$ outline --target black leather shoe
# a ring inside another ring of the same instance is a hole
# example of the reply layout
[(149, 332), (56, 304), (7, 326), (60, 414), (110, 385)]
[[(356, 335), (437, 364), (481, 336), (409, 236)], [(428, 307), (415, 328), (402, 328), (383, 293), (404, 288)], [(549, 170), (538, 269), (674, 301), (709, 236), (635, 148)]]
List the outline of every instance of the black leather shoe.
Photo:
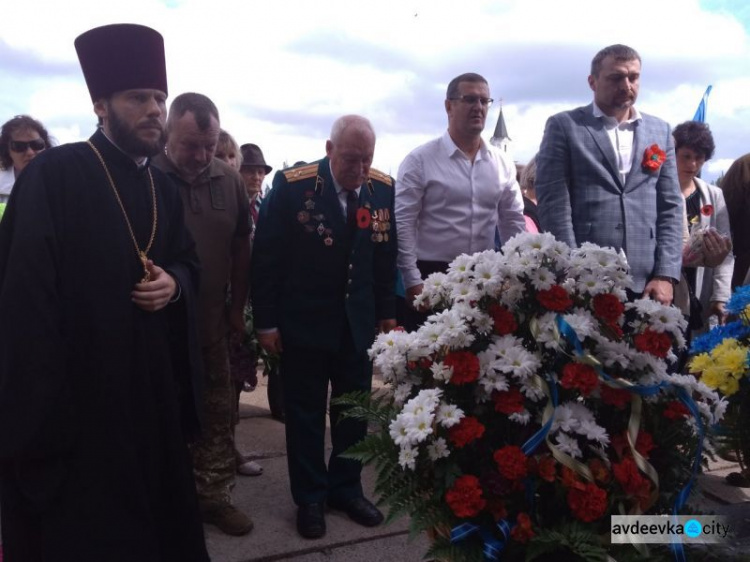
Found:
[(329, 500), (328, 503), (329, 507), (343, 511), (354, 521), (362, 526), (373, 527), (379, 525), (384, 519), (383, 515), (377, 507), (364, 497), (358, 497), (343, 501)]
[(311, 504), (305, 504), (298, 506), (297, 519), (297, 530), (302, 537), (310, 539), (315, 539), (323, 537), (326, 532), (326, 525), (324, 515), (324, 504), (320, 503), (315, 503)]

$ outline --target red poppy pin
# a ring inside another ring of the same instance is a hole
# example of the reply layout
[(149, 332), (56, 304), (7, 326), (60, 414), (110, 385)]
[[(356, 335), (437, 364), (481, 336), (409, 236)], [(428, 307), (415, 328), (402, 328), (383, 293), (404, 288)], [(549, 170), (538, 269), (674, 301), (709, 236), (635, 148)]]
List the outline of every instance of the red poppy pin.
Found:
[(704, 216), (709, 217), (713, 215), (714, 211), (714, 207), (710, 204), (707, 204), (702, 207), (701, 206), (700, 213)]
[(368, 209), (364, 208), (359, 208), (356, 215), (357, 225), (359, 229), (365, 229), (369, 228), (371, 221), (371, 217)]
[(666, 154), (657, 144), (653, 144), (645, 150), (642, 165), (647, 171), (657, 171), (666, 160)]

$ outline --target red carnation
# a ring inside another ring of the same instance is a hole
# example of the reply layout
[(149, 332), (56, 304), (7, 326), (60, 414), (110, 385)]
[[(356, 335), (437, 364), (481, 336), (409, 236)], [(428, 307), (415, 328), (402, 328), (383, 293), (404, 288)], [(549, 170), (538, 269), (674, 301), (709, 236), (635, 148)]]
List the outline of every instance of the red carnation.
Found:
[(647, 458), (649, 457), (651, 451), (656, 448), (653, 438), (651, 434), (645, 431), (640, 431), (637, 438), (636, 442), (635, 447), (638, 453)]
[(523, 452), (520, 447), (513, 445), (508, 445), (494, 452), (493, 458), (498, 466), (499, 473), (504, 477), (510, 480), (516, 480), (525, 477), (528, 473), (528, 460), (526, 456)]
[(585, 522), (591, 522), (601, 517), (605, 514), (607, 507), (607, 496), (606, 491), (589, 482), (580, 488), (576, 487), (569, 488), (567, 496), (567, 501), (573, 515), (578, 519)]
[(665, 358), (671, 348), (672, 342), (668, 334), (663, 332), (657, 332), (647, 327), (643, 332), (635, 336), (634, 341), (636, 349), (642, 352), (646, 352), (660, 358)]
[(701, 214), (708, 217), (712, 216), (714, 212), (714, 208), (712, 204), (707, 204), (703, 206), (702, 206), (700, 210)]
[(528, 514), (523, 512), (518, 514), (517, 519), (517, 524), (511, 531), (511, 538), (520, 543), (525, 543), (536, 535), (533, 531), (530, 518)]
[(650, 496), (650, 484), (648, 480), (641, 475), (633, 458), (631, 457), (626, 457), (619, 463), (613, 463), (612, 468), (615, 479), (619, 483), (626, 494), (636, 499), (642, 507)]
[(496, 411), (504, 414), (521, 413), (524, 409), (523, 402), (524, 398), (519, 388), (517, 387), (510, 387), (509, 391), (500, 391), (494, 392), (492, 396), (495, 406)]
[(606, 483), (609, 479), (610, 475), (608, 470), (605, 464), (601, 459), (597, 458), (593, 458), (588, 465), (590, 469), (595, 480), (602, 483)]
[(479, 359), (472, 353), (468, 351), (455, 351), (447, 354), (443, 363), (446, 366), (452, 367), (452, 374), (450, 382), (455, 385), (459, 385), (473, 382), (477, 380), (479, 376)]
[(668, 419), (673, 420), (681, 419), (687, 417), (689, 414), (689, 410), (682, 402), (678, 401), (672, 401), (668, 403), (668, 404), (663, 413), (663, 416)]
[(595, 316), (608, 324), (615, 324), (624, 311), (624, 305), (615, 295), (607, 293), (597, 294), (593, 299), (593, 307)]
[(665, 152), (656, 144), (653, 144), (644, 151), (642, 166), (649, 171), (657, 171), (666, 160), (667, 156)]
[(542, 456), (537, 460), (536, 467), (536, 474), (542, 479), (548, 482), (554, 482), (556, 478), (556, 463), (552, 456)]
[(370, 227), (371, 221), (371, 216), (369, 210), (365, 208), (359, 208), (356, 213), (356, 219), (358, 228), (362, 229), (366, 229)]
[(588, 396), (593, 390), (597, 388), (599, 381), (597, 373), (591, 366), (576, 362), (566, 364), (562, 369), (563, 376), (560, 382), (561, 386), (567, 389), (576, 389), (580, 391), (583, 396)]
[(549, 310), (558, 312), (562, 312), (571, 307), (573, 303), (568, 294), (562, 286), (558, 285), (553, 285), (550, 289), (538, 291), (536, 297), (540, 304)]
[(461, 419), (458, 424), (452, 427), (448, 431), (448, 436), (450, 441), (458, 448), (462, 448), (477, 439), (481, 438), (486, 428), (474, 417), (467, 416)]
[(494, 332), (498, 335), (502, 336), (512, 334), (517, 329), (518, 325), (512, 312), (505, 307), (494, 302), (489, 308), (489, 313), (493, 319), (494, 323)]
[(482, 490), (477, 477), (472, 475), (463, 475), (456, 479), (453, 485), (446, 493), (446, 501), (455, 515), (460, 518), (469, 518), (478, 515), (486, 505), (486, 500), (482, 498)]
[(618, 409), (623, 409), (631, 401), (632, 395), (628, 390), (623, 389), (613, 388), (605, 384), (601, 386), (600, 391), (601, 397), (604, 404), (612, 406)]

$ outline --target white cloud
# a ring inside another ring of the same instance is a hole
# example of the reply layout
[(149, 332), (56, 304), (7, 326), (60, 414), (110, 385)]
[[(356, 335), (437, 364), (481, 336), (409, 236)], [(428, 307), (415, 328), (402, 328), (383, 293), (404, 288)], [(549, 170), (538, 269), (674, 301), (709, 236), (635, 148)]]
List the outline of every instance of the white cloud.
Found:
[[(620, 42), (636, 47), (643, 57), (643, 80), (638, 107), (675, 124), (691, 118), (707, 84), (713, 84), (708, 118), (717, 141), (716, 158), (706, 166), (709, 174), (718, 174), (726, 163), (747, 151), (750, 77), (750, 40), (741, 20), (745, 3), (721, 3), (725, 10), (709, 12), (699, 0), (632, 0), (628, 2), (581, 0), (574, 3), (551, 0), (385, 0), (376, 3), (353, 0), (238, 2), (227, 0), (140, 0), (103, 4), (98, 0), (72, 0), (51, 3), (6, 2), (0, 22), (0, 36), (8, 47), (49, 62), (76, 64), (73, 39), (95, 25), (126, 21), (147, 24), (161, 31), (165, 37), (171, 97), (188, 90), (208, 94), (220, 108), (223, 125), (242, 142), (258, 142), (274, 167), (301, 159), (311, 160), (322, 155), (328, 128), (336, 116), (353, 111), (370, 117), (379, 133), (375, 165), (394, 174), (407, 151), (444, 130), (446, 122), (441, 96), (448, 81), (461, 72), (474, 70), (489, 76), (493, 97), (502, 99), (514, 157), (523, 162), (537, 151), (546, 119), (555, 112), (589, 102), (592, 95), (585, 82), (591, 57), (604, 45)], [(52, 126), (62, 141), (85, 137), (95, 122), (80, 72), (74, 76), (48, 75), (47, 80), (3, 77), (13, 61), (0, 59), (0, 85), (23, 84), (12, 97), (0, 86), (0, 121), (22, 111), (33, 114)], [(496, 105), (488, 118), (485, 138), (491, 136), (497, 114)], [(17, 24), (33, 20), (33, 34), (29, 26)]]

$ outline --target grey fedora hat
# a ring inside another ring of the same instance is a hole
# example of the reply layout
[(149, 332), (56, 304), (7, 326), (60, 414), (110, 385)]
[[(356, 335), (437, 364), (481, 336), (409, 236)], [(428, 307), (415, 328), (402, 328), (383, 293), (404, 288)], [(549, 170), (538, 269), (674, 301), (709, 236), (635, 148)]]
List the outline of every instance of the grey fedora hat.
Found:
[(241, 146), (240, 148), (242, 155), (242, 167), (249, 166), (261, 166), (265, 168), (266, 174), (270, 173), (272, 169), (265, 161), (262, 151), (256, 144), (246, 143)]

